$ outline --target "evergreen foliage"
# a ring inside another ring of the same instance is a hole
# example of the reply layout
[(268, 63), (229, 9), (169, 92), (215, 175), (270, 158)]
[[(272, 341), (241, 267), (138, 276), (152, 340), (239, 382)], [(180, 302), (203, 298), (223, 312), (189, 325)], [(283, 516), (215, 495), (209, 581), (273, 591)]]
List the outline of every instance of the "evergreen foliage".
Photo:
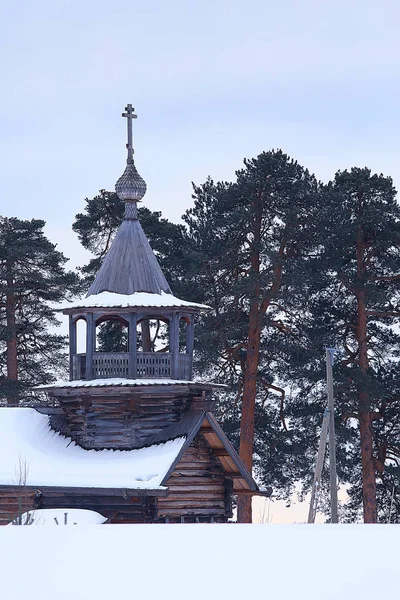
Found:
[[(334, 369), (338, 468), (339, 481), (347, 486), (350, 498), (345, 518), (353, 521), (363, 513), (366, 520), (374, 520), (375, 493), (379, 520), (400, 519), (400, 493), (398, 482), (400, 463), (399, 381), (397, 371), (399, 348), (398, 322), (399, 314), (399, 209), (392, 181), (362, 168), (338, 173), (333, 181), (323, 187), (308, 171), (280, 151), (271, 151), (246, 162), (233, 183), (208, 181), (194, 187), (194, 207), (183, 216), (185, 226), (175, 225), (142, 207), (138, 216), (174, 293), (181, 298), (210, 305), (213, 310), (202, 315), (196, 329), (196, 373), (228, 385), (228, 392), (219, 395), (217, 410), (231, 439), (240, 449), (240, 436), (248, 445), (242, 455), (247, 463), (254, 430), (254, 468), (261, 483), (273, 486), (276, 496), (289, 499), (299, 481), (302, 485), (301, 496), (310, 489), (326, 395), (325, 388), (325, 346), (338, 347)], [(94, 254), (94, 259), (82, 269), (89, 285), (123, 217), (123, 203), (112, 193), (101, 191), (98, 197), (86, 201), (86, 212), (77, 216), (73, 226), (84, 246)], [(117, 347), (121, 342), (117, 332), (107, 331), (108, 342)], [(366, 495), (366, 485), (371, 485), (371, 468), (376, 491)], [(243, 429), (243, 408), (247, 405), (247, 428)], [(365, 322), (360, 323), (360, 306), (364, 306)]]
[[(290, 170), (284, 174), (284, 185), (278, 180), (275, 160), (285, 160), (280, 154), (266, 153), (254, 161), (246, 161), (244, 170), (238, 173), (236, 183), (215, 183), (210, 179), (202, 186), (195, 186), (195, 207), (184, 216), (188, 225), (193, 273), (192, 290), (197, 282), (198, 300), (212, 305), (216, 312), (204, 317), (197, 341), (200, 371), (212, 365), (209, 373), (236, 388), (236, 394), (227, 395), (221, 409), (224, 425), (239, 447), (239, 426), (248, 359), (251, 307), (258, 286), (258, 308), (274, 283), (273, 265), (281, 264), (283, 275), (265, 314), (257, 314), (256, 324), (261, 323), (259, 359), (254, 411), (254, 465), (263, 484), (272, 484), (281, 496), (289, 498), (295, 482), (303, 482), (302, 496), (311, 485), (321, 421), (325, 402), (325, 346), (337, 346), (339, 350), (335, 371), (339, 481), (350, 486), (346, 518), (354, 520), (364, 512), (365, 521), (375, 521), (375, 495), (380, 520), (387, 520), (391, 505), (392, 523), (400, 508), (399, 489), (392, 497), (400, 462), (399, 393), (397, 371), (399, 348), (398, 324), (399, 314), (399, 208), (391, 179), (371, 174), (367, 168), (337, 174), (334, 181), (320, 188), (310, 177), (311, 188), (304, 206), (303, 230), (293, 212), (282, 212), (280, 201), (296, 213), (301, 196), (297, 188), (290, 197)], [(272, 229), (262, 225), (260, 238), (255, 244), (253, 219), (257, 212), (252, 191), (259, 189), (261, 167), (268, 178), (263, 193), (275, 185), (263, 218), (269, 217)], [(276, 263), (286, 220), (293, 226), (293, 254)], [(366, 326), (359, 322), (360, 294), (365, 304)], [(259, 273), (254, 271), (252, 259), (259, 256)], [(367, 357), (367, 364), (359, 364), (362, 351)], [(361, 423), (366, 415), (367, 427)], [(376, 492), (370, 488), (376, 481)]]
[(60, 323), (51, 305), (69, 296), (74, 292), (77, 279), (73, 272), (66, 272), (64, 266), (67, 260), (43, 234), (44, 221), (0, 217), (0, 367), (1, 397), (12, 405), (29, 398), (33, 386), (48, 383), (55, 380), (57, 375), (64, 372), (67, 357), (65, 353), (65, 338), (50, 331)]
[(98, 333), (98, 352), (128, 352), (128, 328), (118, 321), (110, 319), (100, 325)]
[[(400, 210), (391, 178), (372, 174), (369, 169), (354, 168), (350, 171), (338, 172), (333, 181), (324, 187), (320, 226), (324, 245), (317, 264), (319, 278), (310, 305), (313, 316), (312, 326), (307, 333), (314, 346), (322, 339), (330, 339), (340, 350), (335, 368), (337, 424), (336, 431), (339, 444), (339, 477), (350, 485), (349, 493), (351, 500), (348, 507), (350, 518), (354, 519), (359, 512), (362, 499), (364, 521), (375, 522), (379, 513), (380, 519), (387, 519), (393, 487), (400, 463), (400, 390), (398, 377), (400, 298)], [(397, 511), (400, 507), (400, 499), (397, 494), (395, 505)]]
[[(207, 345), (201, 344), (206, 353), (204, 364), (210, 364), (207, 348), (213, 347), (213, 367), (238, 386), (238, 396), (241, 400), (240, 455), (248, 469), (252, 469), (253, 443), (257, 402), (265, 406), (269, 394), (278, 394), (279, 402), (273, 402), (274, 411), (268, 403), (269, 419), (263, 419), (270, 432), (270, 437), (275, 437), (280, 430), (288, 431), (283, 415), (285, 391), (282, 386), (283, 363), (290, 361), (301, 337), (297, 331), (302, 320), (308, 292), (310, 254), (318, 241), (317, 217), (319, 186), (315, 178), (295, 161), (279, 150), (263, 153), (253, 160), (245, 160), (245, 168), (236, 173), (236, 182), (230, 183), (207, 181), (203, 186), (195, 187), (195, 206), (185, 216), (189, 238), (197, 252), (194, 277), (202, 280), (201, 286), (206, 292), (205, 302), (212, 305), (216, 312), (208, 318), (205, 329), (210, 337)], [(251, 519), (250, 499), (239, 499), (239, 521), (247, 521)]]

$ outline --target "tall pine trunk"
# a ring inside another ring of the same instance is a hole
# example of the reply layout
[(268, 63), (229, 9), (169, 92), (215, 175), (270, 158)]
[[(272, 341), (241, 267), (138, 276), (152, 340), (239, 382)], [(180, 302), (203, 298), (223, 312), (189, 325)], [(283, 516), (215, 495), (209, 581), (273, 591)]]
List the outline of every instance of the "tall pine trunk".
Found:
[[(17, 343), (17, 335), (15, 311), (15, 296), (12, 276), (7, 279), (6, 302), (6, 314), (7, 336), (6, 346), (7, 354), (7, 379), (10, 385), (11, 393), (7, 398), (7, 404), (10, 406), (18, 406), (18, 395), (16, 391), (18, 379)], [(11, 265), (7, 265), (9, 270), (11, 269)]]
[[(252, 473), (254, 433), (255, 405), (257, 386), (257, 376), (259, 360), (260, 336), (260, 314), (259, 310), (260, 296), (260, 256), (262, 213), (262, 190), (255, 195), (252, 205), (252, 213), (254, 217), (252, 233), (254, 238), (251, 247), (251, 261), (252, 295), (249, 318), (247, 349), (247, 355), (245, 365), (240, 432), (240, 445), (239, 454), (250, 474)], [(237, 520), (241, 523), (252, 523), (252, 496), (238, 495), (238, 513)]]
[[(268, 291), (261, 296), (260, 269), (260, 258), (263, 198), (261, 190), (256, 196), (253, 205), (254, 222), (252, 231), (254, 238), (251, 248), (251, 274), (253, 278), (253, 285), (250, 308), (247, 347), (247, 355), (245, 365), (243, 394), (242, 399), (242, 411), (240, 429), (240, 444), (239, 455), (249, 472), (252, 473), (255, 417), (255, 406), (257, 390), (257, 379), (259, 362), (262, 322), (272, 300), (280, 289), (282, 281), (282, 265), (286, 244), (286, 230), (282, 237), (277, 261), (273, 269), (273, 279)], [(238, 495), (238, 514), (237, 521), (241, 523), (252, 523), (252, 496)]]
[[(261, 321), (260, 308), (260, 257), (263, 202), (263, 193), (260, 189), (254, 196), (252, 203), (253, 222), (252, 226), (253, 242), (250, 249), (251, 255), (251, 266), (250, 275), (252, 279), (251, 283), (252, 287), (247, 344), (247, 354), (245, 366), (242, 405), (242, 416), (240, 422), (240, 442), (239, 455), (249, 472), (253, 471), (254, 416), (257, 390), (257, 377), (260, 348)], [(238, 523), (252, 523), (251, 496), (238, 496)]]
[(151, 352), (151, 341), (150, 328), (150, 324), (149, 320), (144, 320), (141, 322), (142, 344), (143, 352)]
[[(259, 360), (260, 337), (259, 316), (259, 308), (258, 301), (254, 301), (251, 307), (249, 319), (249, 326), (247, 354), (244, 377), (244, 384), (240, 433), (240, 447), (239, 454), (246, 467), (250, 473), (252, 473), (254, 432), (255, 404), (257, 385), (257, 375)], [(243, 523), (252, 523), (252, 500), (251, 496), (238, 496), (238, 522)]]
[[(373, 455), (373, 441), (372, 418), (369, 402), (369, 397), (366, 391), (360, 390), (358, 394), (358, 410), (360, 434), (362, 473), (363, 505), (364, 523), (377, 523), (376, 495), (376, 489), (375, 466)], [(367, 341), (367, 324), (365, 300), (365, 291), (357, 293), (358, 309), (357, 335), (359, 350), (359, 364), (363, 375), (366, 375), (368, 368)]]
[[(363, 508), (364, 523), (377, 523), (375, 466), (373, 455), (373, 441), (372, 418), (368, 392), (359, 388), (358, 397), (358, 411), (360, 435), (362, 474)], [(366, 271), (363, 252), (364, 248), (362, 226), (359, 225), (357, 236), (357, 275), (358, 283), (356, 295), (357, 299), (357, 336), (359, 359), (359, 365), (363, 376), (367, 375), (369, 363), (368, 359), (367, 332), (366, 295), (364, 282)], [(364, 376), (361, 385), (365, 387), (366, 383)], [(362, 209), (360, 197), (360, 215)]]

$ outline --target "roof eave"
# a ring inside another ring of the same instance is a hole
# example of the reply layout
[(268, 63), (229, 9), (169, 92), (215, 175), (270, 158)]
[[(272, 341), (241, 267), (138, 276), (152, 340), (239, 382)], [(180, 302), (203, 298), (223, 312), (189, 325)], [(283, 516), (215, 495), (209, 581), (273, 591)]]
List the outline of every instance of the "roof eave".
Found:
[(239, 472), (248, 485), (249, 485), (250, 491), (259, 492), (259, 488), (252, 476), (249, 472), (241, 459), (231, 443), (211, 412), (207, 412), (205, 416), (210, 426), (219, 439), (221, 443), (222, 443), (238, 469)]
[[(243, 490), (243, 492), (234, 492), (237, 493), (250, 493), (253, 495), (265, 495), (261, 493), (257, 484), (247, 469), (229, 440), (211, 413), (207, 411), (201, 411), (195, 424), (192, 429), (188, 434), (184, 443), (180, 451), (164, 477), (160, 485), (167, 485), (167, 481), (182, 456), (200, 430), (205, 418), (210, 426), (221, 442), (237, 468), (239, 473), (242, 477), (249, 487), (249, 490)], [(228, 473), (226, 477), (230, 477)]]
[[(34, 491), (39, 488), (43, 493), (60, 490), (62, 490), (64, 494), (70, 496), (86, 494), (93, 496), (132, 496), (151, 496), (164, 497), (168, 495), (168, 489), (164, 485), (157, 488), (140, 488), (114, 487), (110, 488), (98, 487), (81, 487), (56, 485), (54, 486), (36, 484), (23, 486), (26, 491)], [(21, 488), (16, 484), (0, 484), (0, 492), (12, 488)]]

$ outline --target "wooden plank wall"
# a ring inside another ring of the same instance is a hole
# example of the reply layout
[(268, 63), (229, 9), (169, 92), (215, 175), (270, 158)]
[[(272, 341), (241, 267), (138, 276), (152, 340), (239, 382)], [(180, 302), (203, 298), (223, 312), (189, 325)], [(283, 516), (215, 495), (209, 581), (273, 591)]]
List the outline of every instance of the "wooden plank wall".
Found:
[(150, 392), (146, 395), (120, 395), (117, 390), (112, 394), (102, 394), (100, 389), (96, 393), (81, 395), (77, 393), (59, 398), (71, 437), (81, 446), (86, 449), (132, 449), (143, 446), (149, 438), (180, 419), (183, 413), (190, 402), (190, 398), (168, 394), (167, 390), (156, 395)]
[[(111, 491), (107, 495), (107, 490), (103, 490), (99, 493), (88, 489), (76, 490), (71, 493), (70, 489), (56, 488), (45, 488), (43, 492), (42, 501), (40, 508), (60, 508), (68, 510), (70, 508), (93, 510), (100, 513), (112, 523), (149, 523), (156, 520), (157, 514), (156, 498), (144, 496), (135, 496), (122, 493), (117, 495)], [(4, 486), (0, 491), (0, 525), (5, 525), (22, 513), (34, 509), (34, 501), (35, 489), (23, 486)]]
[(183, 518), (186, 522), (192, 520), (196, 522), (196, 517), (201, 521), (226, 522), (232, 516), (231, 503), (231, 486), (227, 484), (226, 477), (218, 460), (200, 432), (177, 464), (166, 484), (169, 489), (167, 497), (158, 499), (158, 516), (160, 521), (178, 522)]
[(19, 515), (33, 508), (33, 500), (35, 491), (27, 488), (15, 486), (10, 486), (0, 491), (0, 525), (5, 525), (7, 524)]

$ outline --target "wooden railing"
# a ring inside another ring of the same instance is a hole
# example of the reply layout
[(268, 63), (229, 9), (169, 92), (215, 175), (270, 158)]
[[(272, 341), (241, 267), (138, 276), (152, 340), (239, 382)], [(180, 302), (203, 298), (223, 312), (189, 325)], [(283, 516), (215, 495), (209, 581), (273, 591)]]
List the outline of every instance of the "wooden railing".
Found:
[(172, 355), (168, 353), (137, 352), (137, 378), (167, 378), (171, 377), (172, 370), (171, 367), (171, 361)]
[[(192, 375), (192, 356), (188, 354), (179, 354), (175, 362), (173, 353), (137, 352), (136, 357), (136, 369), (131, 371), (136, 372), (135, 377), (152, 379), (163, 378), (171, 378), (185, 380), (190, 380)], [(129, 353), (108, 353), (94, 352), (92, 362), (92, 374), (91, 378), (96, 379), (123, 378), (129, 378), (131, 372), (129, 362), (130, 357)], [(74, 354), (72, 357), (72, 380), (86, 379), (86, 354)], [(174, 374), (174, 364), (176, 365)]]
[(93, 355), (92, 375), (94, 379), (113, 378), (127, 378), (129, 375), (129, 353), (103, 353), (95, 352)]

